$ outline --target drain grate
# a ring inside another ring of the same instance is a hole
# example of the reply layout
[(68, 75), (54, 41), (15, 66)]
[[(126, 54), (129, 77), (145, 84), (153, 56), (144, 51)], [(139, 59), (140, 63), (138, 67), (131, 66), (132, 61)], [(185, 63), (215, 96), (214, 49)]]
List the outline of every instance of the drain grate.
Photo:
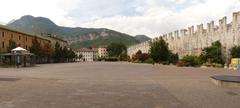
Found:
[(15, 81), (20, 80), (20, 78), (0, 78), (0, 81)]

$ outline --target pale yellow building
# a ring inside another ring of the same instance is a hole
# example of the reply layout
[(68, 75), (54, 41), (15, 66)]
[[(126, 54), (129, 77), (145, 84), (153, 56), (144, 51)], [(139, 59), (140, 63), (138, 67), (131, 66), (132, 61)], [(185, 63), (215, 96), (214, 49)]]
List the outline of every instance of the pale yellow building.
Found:
[(101, 48), (98, 48), (98, 56), (100, 57), (104, 57), (108, 56), (107, 48), (103, 47), (99, 47)]

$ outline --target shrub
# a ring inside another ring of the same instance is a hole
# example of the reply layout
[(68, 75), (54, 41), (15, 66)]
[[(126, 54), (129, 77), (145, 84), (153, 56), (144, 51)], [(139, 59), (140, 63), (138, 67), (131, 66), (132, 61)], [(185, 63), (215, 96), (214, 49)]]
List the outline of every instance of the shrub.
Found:
[(142, 53), (140, 49), (134, 56), (133, 54), (133, 59), (132, 57), (133, 62), (139, 62), (143, 63), (145, 61), (149, 58), (149, 54), (145, 53)]
[[(211, 63), (224, 64), (225, 64), (224, 58), (225, 60), (225, 58), (222, 52), (222, 46), (220, 42), (218, 41), (215, 42), (214, 41), (210, 47), (207, 47), (203, 49), (201, 54), (200, 56), (201, 60), (204, 60), (202, 61), (207, 62), (211, 64)], [(232, 54), (232, 51), (231, 52)]]
[(187, 66), (198, 66), (202, 64), (203, 62), (199, 57), (195, 56), (190, 56), (186, 55), (188, 56), (184, 56), (182, 60), (185, 64)]
[(96, 60), (101, 61), (105, 60), (103, 59), (105, 58), (100, 57)]
[(160, 63), (160, 64), (165, 65), (169, 65), (171, 63), (168, 61), (163, 61), (161, 62)]
[(177, 62), (179, 63), (175, 64), (179, 67), (181, 67), (186, 66), (185, 62), (181, 60)]
[(105, 61), (110, 61), (114, 62), (119, 61), (118, 57), (104, 57), (106, 58), (101, 58), (98, 60)]
[(208, 64), (210, 63), (205, 63), (202, 65), (209, 67), (215, 67), (220, 68), (224, 66), (224, 65), (216, 63)]
[(175, 64), (178, 63), (179, 57), (177, 53), (176, 54), (170, 53), (169, 59), (169, 63)]
[(122, 61), (128, 61), (128, 55), (124, 53), (120, 55), (119, 60)]
[(145, 60), (144, 63), (155, 64), (154, 60), (151, 58), (149, 58)]

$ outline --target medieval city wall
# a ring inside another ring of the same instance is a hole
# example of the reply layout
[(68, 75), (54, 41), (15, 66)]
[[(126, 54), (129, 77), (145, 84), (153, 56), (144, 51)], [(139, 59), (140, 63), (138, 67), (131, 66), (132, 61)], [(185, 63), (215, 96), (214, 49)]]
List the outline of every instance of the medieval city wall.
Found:
[[(207, 23), (207, 28), (205, 29), (203, 25), (204, 24), (200, 24), (195, 27), (195, 26), (188, 27), (187, 29), (176, 30), (176, 31), (165, 34), (161, 36), (169, 45), (169, 49), (174, 53), (178, 53), (180, 57), (180, 58), (186, 55), (194, 55), (198, 56), (205, 47), (211, 46), (212, 43), (216, 41), (220, 41), (223, 47), (223, 52), (228, 59), (229, 55), (229, 49), (235, 45), (240, 45), (240, 12), (234, 12), (232, 15), (232, 21), (229, 23), (227, 23), (227, 17), (224, 17), (218, 21), (218, 25), (217, 23), (216, 25), (214, 21)], [(128, 50), (128, 55), (131, 56), (137, 52), (139, 50), (140, 50), (145, 53), (148, 53), (150, 48), (150, 44), (149, 43), (150, 41), (154, 41), (159, 39), (159, 37), (155, 38), (155, 39), (129, 47)]]

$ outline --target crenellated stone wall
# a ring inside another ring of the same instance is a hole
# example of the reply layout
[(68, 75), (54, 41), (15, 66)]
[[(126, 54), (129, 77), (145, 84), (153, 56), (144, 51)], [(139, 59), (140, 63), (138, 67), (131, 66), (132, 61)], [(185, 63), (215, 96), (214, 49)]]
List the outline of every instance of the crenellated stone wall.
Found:
[[(202, 24), (197, 25), (195, 31), (195, 26), (188, 27), (187, 29), (176, 30), (176, 31), (164, 34), (159, 37), (162, 37), (169, 45), (169, 49), (174, 53), (178, 53), (180, 57), (180, 58), (186, 55), (194, 55), (199, 56), (203, 48), (210, 46), (214, 42), (219, 40), (221, 43), (223, 47), (223, 52), (228, 59), (229, 55), (229, 49), (235, 45), (240, 45), (240, 11), (238, 12), (234, 12), (232, 15), (232, 22), (231, 22), (227, 24), (227, 17), (224, 17), (218, 21), (218, 23), (216, 26), (214, 21), (207, 23), (207, 27), (208, 28), (204, 29), (204, 25)], [(128, 49), (128, 55), (131, 56), (137, 52), (139, 49), (143, 52), (148, 53), (150, 46), (149, 41), (147, 42), (141, 43), (137, 45), (131, 46)], [(160, 38), (158, 37), (150, 41), (154, 41), (158, 39)]]
[(130, 46), (127, 50), (127, 54), (132, 58), (133, 55), (136, 54), (137, 51), (140, 50), (143, 52), (141, 53), (148, 53), (150, 48), (150, 41), (147, 41), (133, 46)]

